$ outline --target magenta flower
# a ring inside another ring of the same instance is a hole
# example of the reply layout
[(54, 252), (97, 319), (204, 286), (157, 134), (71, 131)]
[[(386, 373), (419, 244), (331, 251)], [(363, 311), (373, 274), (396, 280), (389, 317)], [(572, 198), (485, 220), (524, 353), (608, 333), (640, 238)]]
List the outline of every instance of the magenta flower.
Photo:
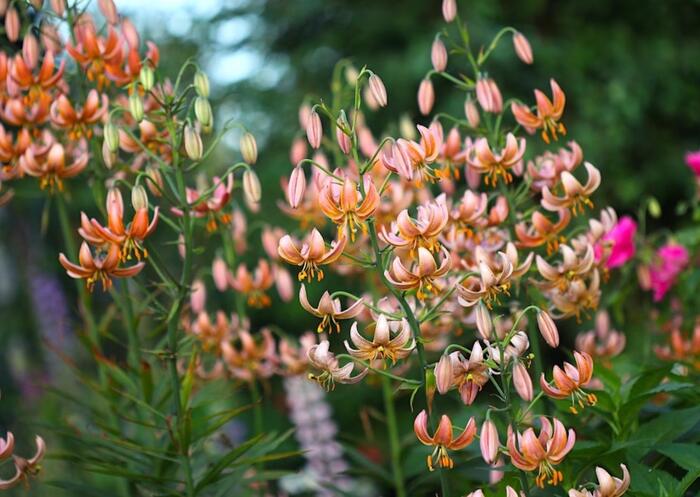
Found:
[(700, 176), (700, 150), (693, 152), (687, 152), (685, 156), (685, 161), (687, 165), (693, 172), (696, 176)]
[(618, 222), (603, 238), (600, 243), (596, 245), (595, 250), (596, 261), (600, 260), (603, 256), (607, 245), (609, 251), (605, 265), (608, 268), (616, 268), (622, 266), (634, 257), (636, 250), (635, 243), (635, 239), (637, 228), (637, 224), (630, 216), (623, 216)]
[(650, 268), (650, 281), (653, 292), (653, 301), (660, 302), (675, 283), (677, 277), (689, 262), (689, 255), (687, 249), (682, 245), (670, 242), (660, 248), (656, 253), (657, 261)]

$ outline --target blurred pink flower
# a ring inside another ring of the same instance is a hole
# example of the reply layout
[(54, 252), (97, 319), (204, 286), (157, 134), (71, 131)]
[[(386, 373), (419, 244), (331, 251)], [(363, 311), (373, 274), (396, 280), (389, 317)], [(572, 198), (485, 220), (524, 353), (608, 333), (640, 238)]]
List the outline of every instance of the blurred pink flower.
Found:
[(675, 283), (677, 277), (689, 262), (689, 254), (686, 248), (679, 244), (669, 242), (658, 250), (656, 254), (657, 260), (650, 268), (650, 281), (653, 292), (653, 300), (657, 302), (661, 301), (665, 295)]
[(696, 176), (700, 176), (700, 150), (693, 152), (687, 152), (685, 156), (685, 161), (687, 165), (693, 172)]
[(622, 266), (627, 262), (634, 257), (636, 251), (635, 242), (635, 238), (637, 230), (637, 224), (630, 216), (623, 216), (618, 222), (603, 238), (595, 247), (595, 253), (596, 261), (598, 261), (603, 257), (606, 250), (606, 245), (609, 245), (609, 253), (605, 265), (608, 268), (614, 268)]

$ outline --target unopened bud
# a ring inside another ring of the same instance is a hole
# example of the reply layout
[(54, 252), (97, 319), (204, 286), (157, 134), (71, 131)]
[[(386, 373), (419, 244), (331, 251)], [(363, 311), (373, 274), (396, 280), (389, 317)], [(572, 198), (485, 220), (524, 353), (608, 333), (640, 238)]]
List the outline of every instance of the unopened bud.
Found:
[(302, 138), (298, 137), (293, 140), (292, 145), (290, 149), (290, 161), (293, 165), (297, 165), (302, 159), (306, 158), (307, 152), (307, 148), (306, 141)]
[(370, 91), (376, 103), (381, 107), (386, 107), (388, 102), (386, 88), (381, 78), (377, 74), (372, 73), (369, 78), (368, 85)]
[(345, 116), (345, 112), (341, 110), (340, 115), (336, 123), (336, 139), (341, 150), (345, 155), (349, 154), (351, 147), (351, 143), (350, 138), (345, 132), (349, 127), (348, 121)]
[(34, 69), (38, 65), (39, 51), (39, 44), (37, 38), (31, 33), (27, 33), (24, 38), (23, 43), (23, 58), (25, 62), (30, 69)]
[(492, 320), (489, 312), (487, 308), (484, 304), (480, 302), (477, 306), (475, 310), (475, 318), (478, 331), (482, 339), (487, 340), (491, 340), (491, 336), (493, 328)]
[(117, 155), (116, 152), (111, 151), (107, 145), (106, 139), (102, 146), (102, 154), (103, 160), (107, 168), (111, 169), (117, 159)]
[(477, 80), (476, 87), (476, 96), (479, 104), (485, 112), (496, 113), (501, 113), (503, 104), (500, 91), (494, 80), (489, 78), (481, 78)]
[(188, 124), (184, 129), (184, 145), (187, 156), (192, 160), (197, 161), (201, 159), (203, 155), (203, 146), (201, 136), (194, 127)]
[(306, 187), (306, 180), (303, 168), (298, 166), (297, 165), (291, 173), (287, 187), (287, 196), (289, 204), (293, 209), (297, 208), (303, 199)]
[(428, 115), (432, 109), (435, 99), (434, 87), (430, 79), (426, 78), (427, 79), (423, 79), (419, 87), (418, 96), (418, 104), (420, 112), (424, 115)]
[(247, 169), (243, 175), (243, 190), (247, 201), (251, 204), (256, 204), (260, 201), (261, 197), (261, 187), (259, 179), (257, 175), (254, 171)]
[(108, 23), (114, 25), (118, 23), (119, 19), (115, 4), (113, 0), (98, 0), (98, 7)]
[(555, 348), (559, 345), (559, 334), (556, 326), (550, 315), (545, 311), (540, 310), (537, 314), (537, 324), (540, 332), (545, 341), (550, 347)]
[(306, 130), (307, 138), (312, 148), (317, 149), (320, 147), (322, 136), (322, 126), (321, 122), (320, 117), (316, 111), (312, 111), (307, 121)]
[(480, 446), (482, 457), (487, 464), (493, 464), (496, 460), (500, 446), (500, 443), (497, 428), (492, 420), (488, 419), (484, 421), (480, 434)]
[(149, 191), (155, 196), (160, 197), (162, 193), (160, 192), (163, 187), (163, 179), (161, 174), (158, 168), (151, 165), (148, 165), (145, 170), (146, 175), (151, 179), (146, 182)]
[(532, 381), (528, 373), (527, 369), (521, 361), (515, 361), (513, 367), (513, 384), (519, 396), (524, 400), (530, 402), (533, 397), (533, 386)]
[(457, 12), (457, 7), (456, 0), (443, 0), (442, 7), (442, 11), (443, 17), (447, 23), (451, 22), (455, 19)]
[(119, 132), (116, 126), (111, 122), (113, 121), (109, 121), (105, 124), (103, 132), (104, 136), (104, 141), (109, 151), (113, 152), (117, 152), (119, 145)]
[(143, 103), (140, 97), (136, 91), (129, 96), (128, 102), (129, 106), (129, 110), (132, 116), (137, 122), (141, 122), (144, 117), (144, 108)]
[(197, 120), (201, 125), (204, 130), (211, 129), (213, 122), (212, 111), (211, 106), (206, 97), (198, 96), (195, 100), (194, 108), (195, 114)]
[(147, 209), (149, 205), (147, 193), (143, 186), (139, 185), (135, 185), (132, 189), (131, 196), (132, 205), (135, 210)]
[(193, 82), (196, 93), (201, 97), (208, 98), (210, 94), (210, 88), (208, 76), (203, 71), (197, 71), (194, 76), (194, 80)]
[(258, 154), (257, 150), (257, 146), (255, 138), (251, 133), (247, 132), (241, 136), (240, 143), (240, 149), (243, 159), (247, 164), (252, 165), (256, 163)]
[(661, 207), (658, 201), (655, 197), (653, 197), (649, 199), (648, 204), (648, 210), (650, 215), (654, 218), (658, 218), (661, 216), (662, 210), (661, 212)]
[(399, 124), (399, 129), (401, 137), (407, 140), (414, 140), (416, 137), (416, 129), (412, 120), (405, 114), (400, 117)]
[(204, 311), (206, 303), (206, 287), (201, 279), (197, 279), (192, 283), (191, 290), (190, 301), (191, 309), (193, 313), (197, 314)]
[(437, 37), (432, 44), (431, 55), (431, 60), (434, 70), (438, 72), (444, 72), (447, 66), (448, 56), (446, 48), (442, 41)]
[(513, 35), (513, 41), (514, 47), (516, 54), (520, 60), (526, 64), (532, 64), (534, 59), (531, 47), (529, 42), (523, 34), (519, 32), (515, 32)]
[(228, 285), (228, 273), (229, 273), (227, 265), (225, 261), (218, 256), (213, 262), (212, 267), (212, 274), (215, 286), (218, 290), (223, 292), (227, 289)]
[(21, 25), (19, 15), (17, 11), (14, 7), (10, 7), (7, 11), (5, 15), (5, 29), (8, 40), (14, 43), (18, 40)]
[(480, 117), (478, 109), (475, 103), (470, 97), (465, 100), (464, 109), (465, 115), (469, 124), (473, 128), (478, 128), (480, 121)]
[(148, 65), (144, 65), (141, 69), (139, 75), (139, 79), (141, 84), (143, 88), (146, 92), (150, 91), (153, 87), (155, 82), (155, 75), (153, 69)]
[(347, 82), (350, 86), (354, 86), (356, 84), (359, 74), (356, 68), (352, 65), (347, 65), (345, 69), (345, 77)]
[(452, 386), (453, 382), (453, 372), (452, 361), (449, 355), (443, 354), (435, 367), (434, 375), (435, 375), (437, 389), (439, 393), (444, 394), (448, 392)]
[(62, 17), (65, 12), (66, 8), (66, 0), (51, 0), (50, 3), (51, 7), (54, 11), (58, 17)]
[(277, 266), (275, 269), (275, 283), (278, 294), (283, 302), (290, 302), (294, 298), (295, 294), (293, 280), (289, 271), (285, 268)]

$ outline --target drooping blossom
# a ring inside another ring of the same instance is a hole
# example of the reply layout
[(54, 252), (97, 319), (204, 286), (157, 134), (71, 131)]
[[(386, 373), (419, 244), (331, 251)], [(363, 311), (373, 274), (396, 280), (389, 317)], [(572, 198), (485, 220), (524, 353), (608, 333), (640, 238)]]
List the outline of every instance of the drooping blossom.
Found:
[(412, 218), (406, 208), (400, 212), (390, 231), (383, 226), (379, 236), (383, 241), (401, 251), (407, 252), (409, 256), (414, 257), (419, 247), (423, 247), (432, 252), (437, 252), (442, 248), (438, 238), (446, 226), (449, 220), (448, 210), (443, 195), (435, 201), (418, 206), (416, 219)]
[(456, 437), (454, 437), (451, 419), (446, 415), (442, 414), (437, 428), (432, 436), (429, 435), (428, 428), (428, 416), (426, 411), (422, 410), (417, 416), (414, 421), (414, 431), (419, 441), (425, 445), (434, 447), (433, 452), (427, 456), (427, 465), (430, 471), (433, 471), (436, 464), (439, 468), (450, 469), (454, 467), (454, 462), (449, 454), (449, 450), (455, 451), (460, 450), (471, 444), (476, 434), (477, 428), (473, 417), (470, 418), (461, 434)]
[(626, 338), (624, 334), (611, 328), (610, 317), (606, 311), (600, 311), (596, 314), (595, 321), (595, 329), (581, 333), (576, 338), (576, 349), (585, 352), (595, 358), (602, 358), (606, 359), (614, 357), (620, 354), (626, 346)]
[[(36, 453), (29, 459), (13, 454), (13, 460), (15, 468), (15, 473), (9, 480), (0, 479), (0, 490), (6, 490), (14, 487), (23, 482), (27, 483), (29, 478), (37, 475), (41, 469), (40, 464), (44, 457), (46, 450), (46, 445), (41, 436), (35, 436)], [(12, 433), (9, 433), (6, 448), (12, 451), (13, 445), (9, 445)]]
[(484, 361), (483, 350), (480, 343), (476, 341), (472, 346), (469, 358), (465, 358), (461, 352), (457, 351), (451, 353), (447, 356), (443, 355), (435, 370), (438, 391), (443, 395), (453, 388), (457, 389), (464, 404), (471, 405), (479, 392), (489, 379), (488, 367)]
[(409, 266), (405, 265), (399, 256), (395, 257), (389, 269), (385, 271), (385, 276), (390, 283), (400, 290), (406, 290), (417, 289), (416, 296), (422, 300), (432, 295), (437, 295), (441, 290), (441, 286), (435, 281), (448, 272), (450, 265), (450, 260), (447, 253), (443, 250), (441, 257), (442, 260), (438, 266), (432, 253), (423, 247), (418, 247), (417, 261)]
[[(41, 190), (47, 188), (51, 191), (63, 191), (63, 180), (77, 176), (87, 167), (89, 156), (84, 147), (84, 143), (80, 142), (69, 153), (60, 143), (54, 143), (43, 157), (37, 156), (30, 147), (19, 160), (19, 166), (26, 174), (39, 178)], [(70, 159), (73, 162), (67, 163)]]
[(627, 468), (624, 464), (620, 464), (622, 474), (622, 478), (613, 477), (604, 469), (596, 466), (595, 470), (598, 483), (597, 487), (593, 490), (583, 487), (579, 489), (570, 489), (568, 493), (568, 497), (620, 497), (626, 493), (629, 487), (631, 480), (629, 472)]
[(124, 278), (134, 276), (140, 272), (144, 267), (144, 263), (140, 262), (132, 266), (126, 267), (119, 267), (120, 259), (120, 248), (118, 245), (111, 243), (104, 249), (96, 249), (94, 253), (86, 242), (83, 242), (79, 252), (79, 264), (71, 263), (63, 253), (59, 253), (59, 260), (61, 264), (66, 270), (69, 276), (76, 279), (85, 279), (88, 290), (92, 291), (95, 284), (98, 280), (101, 282), (103, 290), (106, 291), (110, 289), (112, 285), (111, 277)]
[(270, 298), (265, 292), (275, 283), (275, 277), (268, 261), (264, 259), (259, 259), (257, 266), (252, 275), (245, 264), (240, 264), (233, 274), (228, 274), (228, 282), (230, 287), (246, 297), (247, 304), (254, 308), (262, 308), (270, 306), (271, 302)]
[(547, 381), (543, 372), (540, 378), (540, 385), (544, 393), (550, 397), (557, 399), (563, 399), (570, 398), (572, 402), (570, 410), (575, 415), (578, 411), (574, 404), (578, 404), (579, 408), (583, 408), (587, 404), (592, 406), (596, 404), (597, 400), (595, 394), (585, 392), (584, 389), (590, 382), (592, 378), (593, 368), (593, 360), (591, 356), (585, 352), (574, 351), (574, 355), (576, 366), (574, 366), (568, 362), (564, 362), (563, 369), (556, 364), (553, 369), (553, 374), (554, 386), (550, 385)]
[(467, 162), (470, 167), (480, 174), (485, 176), (484, 181), (487, 186), (496, 186), (500, 178), (507, 184), (512, 182), (513, 177), (510, 171), (521, 161), (525, 151), (525, 139), (517, 140), (512, 133), (508, 133), (505, 147), (498, 153), (494, 153), (488, 143), (486, 138), (479, 138), (474, 145), (467, 156)]
[(369, 329), (373, 328), (373, 336), (371, 341), (360, 334), (357, 322), (353, 323), (350, 333), (350, 340), (355, 348), (351, 347), (347, 340), (344, 343), (349, 354), (361, 360), (369, 362), (389, 360), (393, 366), (397, 360), (407, 358), (415, 346), (408, 323), (405, 319), (398, 321), (389, 321), (385, 315), (381, 314)]
[(278, 250), (279, 256), (287, 262), (302, 267), (298, 274), (298, 280), (301, 281), (305, 279), (310, 283), (315, 278), (319, 281), (323, 280), (324, 274), (323, 270), (319, 266), (333, 263), (340, 258), (347, 243), (347, 238), (341, 237), (332, 243), (330, 249), (326, 248), (324, 240), (321, 234), (314, 228), (301, 244), (297, 241), (293, 240), (290, 235), (286, 235), (280, 239)]
[(323, 340), (320, 344), (312, 346), (308, 352), (308, 358), (311, 366), (320, 371), (320, 374), (309, 374), (309, 378), (316, 381), (327, 390), (335, 388), (335, 383), (352, 384), (359, 382), (370, 370), (366, 368), (356, 375), (352, 376), (353, 371), (355, 366), (355, 362), (350, 362), (341, 367), (339, 362), (335, 355), (329, 349), (330, 345), (327, 340)]
[(559, 244), (567, 241), (561, 233), (569, 224), (571, 217), (570, 213), (567, 209), (563, 209), (558, 212), (558, 219), (555, 223), (539, 211), (532, 212), (530, 224), (524, 221), (515, 225), (515, 234), (518, 240), (517, 247), (535, 248), (545, 244), (548, 256), (559, 249)]
[(83, 137), (90, 139), (93, 133), (92, 126), (102, 119), (107, 112), (108, 108), (108, 97), (104, 94), (100, 95), (97, 91), (93, 89), (89, 93), (82, 108), (75, 107), (65, 95), (60, 95), (56, 101), (51, 105), (50, 113), (52, 122), (57, 128), (65, 129), (68, 133), (68, 137), (72, 140), (77, 140)]
[(233, 340), (220, 342), (221, 356), (226, 367), (233, 377), (245, 381), (252, 381), (262, 378), (268, 378), (275, 373), (279, 359), (275, 350), (275, 341), (269, 329), (262, 329), (259, 334), (260, 338), (257, 342), (251, 333), (246, 328), (240, 328)]
[(589, 197), (597, 190), (601, 182), (601, 176), (599, 170), (587, 161), (584, 165), (588, 174), (588, 178), (585, 184), (581, 184), (572, 174), (567, 171), (563, 172), (560, 177), (563, 195), (555, 195), (548, 186), (543, 186), (541, 205), (546, 209), (555, 212), (565, 208), (570, 208), (574, 215), (584, 212), (585, 207), (593, 208), (593, 204)]
[(314, 307), (309, 303), (305, 286), (306, 285), (302, 284), (299, 293), (299, 300), (302, 307), (311, 314), (322, 319), (316, 330), (319, 334), (325, 331), (331, 332), (335, 331), (340, 333), (340, 325), (337, 320), (352, 319), (363, 311), (364, 302), (362, 298), (343, 310), (340, 299), (333, 299), (326, 290), (321, 297), (318, 306)]
[(534, 92), (535, 94), (537, 114), (533, 114), (529, 107), (523, 104), (513, 103), (511, 106), (511, 110), (517, 122), (524, 127), (526, 131), (532, 134), (538, 129), (542, 129), (541, 136), (544, 141), (548, 144), (552, 140), (557, 140), (559, 135), (566, 135), (566, 129), (560, 121), (564, 110), (566, 100), (565, 95), (555, 80), (551, 78), (550, 82), (553, 98), (551, 101), (541, 90), (537, 89)]
[[(202, 185), (196, 190), (188, 187), (186, 190), (186, 199), (191, 208), (190, 213), (193, 217), (200, 218), (208, 218), (206, 226), (208, 231), (212, 232), (216, 230), (220, 223), (225, 225), (231, 222), (231, 214), (222, 212), (225, 206), (229, 203), (234, 184), (233, 175), (229, 174), (225, 182), (215, 175), (212, 180), (213, 186)], [(171, 208), (172, 212), (178, 216), (183, 216), (183, 211), (179, 208)]]
[(354, 242), (358, 230), (366, 231), (365, 221), (376, 212), (380, 199), (379, 195), (370, 177), (366, 175), (364, 183), (364, 196), (361, 198), (355, 181), (345, 178), (341, 185), (334, 181), (329, 181), (322, 190), (319, 197), (319, 206), (326, 216), (330, 218), (338, 227), (339, 236), (347, 236)]

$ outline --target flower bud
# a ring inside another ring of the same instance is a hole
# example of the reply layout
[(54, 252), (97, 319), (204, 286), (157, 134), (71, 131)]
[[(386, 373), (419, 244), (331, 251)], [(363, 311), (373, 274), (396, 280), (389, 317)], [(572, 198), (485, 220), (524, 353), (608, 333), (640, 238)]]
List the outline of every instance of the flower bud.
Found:
[(295, 138), (292, 143), (290, 150), (290, 161), (293, 165), (297, 165), (302, 159), (306, 158), (307, 152), (307, 148), (306, 141), (301, 138)]
[(655, 197), (651, 197), (648, 202), (647, 208), (649, 213), (653, 218), (657, 219), (662, 215), (661, 207), (658, 201)]
[(129, 97), (128, 102), (129, 106), (129, 110), (133, 118), (139, 123), (143, 120), (144, 116), (144, 108), (143, 103), (138, 93), (134, 92)]
[(307, 121), (306, 130), (307, 138), (312, 148), (317, 149), (320, 147), (322, 136), (322, 126), (321, 122), (320, 117), (316, 111), (312, 111)]
[(105, 125), (103, 131), (104, 141), (107, 147), (110, 152), (117, 152), (119, 147), (119, 133), (117, 127), (111, 122), (113, 121), (108, 121)]
[(201, 124), (202, 128), (206, 130), (210, 129), (213, 123), (212, 112), (211, 106), (206, 97), (198, 96), (195, 100), (194, 108), (197, 121)]
[(204, 98), (208, 98), (210, 94), (210, 86), (208, 76), (202, 71), (198, 70), (194, 76), (193, 84), (196, 92), (199, 96)]
[(251, 133), (247, 132), (241, 136), (240, 143), (240, 149), (243, 159), (247, 164), (252, 165), (256, 163), (258, 154), (257, 150), (257, 146), (255, 138)]
[(357, 83), (357, 79), (359, 74), (356, 68), (352, 65), (346, 65), (344, 74), (348, 85), (353, 86)]
[(387, 94), (385, 86), (381, 78), (377, 74), (372, 73), (369, 78), (368, 85), (370, 91), (376, 103), (381, 107), (386, 107), (388, 102), (387, 98)]
[(297, 165), (291, 173), (287, 187), (287, 198), (290, 205), (293, 209), (297, 208), (301, 202), (304, 196), (306, 185), (306, 180), (303, 168), (298, 166)]
[(537, 324), (540, 332), (545, 341), (550, 347), (555, 348), (559, 345), (559, 334), (556, 326), (550, 315), (545, 311), (540, 310), (537, 314)]
[(647, 291), (652, 288), (651, 277), (651, 272), (649, 266), (645, 265), (640, 265), (637, 269), (638, 282), (641, 289)]
[(117, 156), (116, 152), (111, 151), (108, 146), (106, 140), (102, 144), (102, 155), (105, 166), (109, 169), (111, 169), (117, 159)]
[(280, 297), (283, 302), (290, 302), (295, 296), (294, 284), (291, 275), (287, 269), (282, 267), (276, 266), (275, 273), (275, 282), (276, 288)]
[(64, 14), (66, 9), (66, 0), (51, 0), (50, 3), (52, 9), (56, 14), (58, 16), (62, 18)]
[(39, 56), (39, 46), (37, 38), (31, 33), (27, 33), (24, 38), (22, 50), (23, 54), (23, 58), (25, 62), (30, 69), (34, 69), (37, 65)]
[(405, 114), (400, 117), (399, 124), (399, 129), (401, 137), (407, 140), (414, 140), (417, 134), (416, 129), (412, 120)]
[(144, 65), (141, 69), (139, 75), (139, 79), (141, 84), (143, 88), (146, 92), (150, 91), (153, 87), (155, 82), (154, 80), (155, 76), (153, 69), (148, 65)]
[(501, 94), (494, 80), (485, 78), (481, 78), (477, 80), (476, 87), (476, 96), (479, 104), (485, 112), (496, 113), (501, 113), (503, 104)]
[(133, 24), (129, 18), (123, 18), (121, 25), (121, 29), (122, 33), (128, 44), (130, 48), (135, 49), (139, 48), (140, 42), (139, 35), (138, 31)]
[(40, 27), (41, 35), (41, 42), (45, 48), (45, 49), (54, 53), (58, 53), (62, 51), (61, 39), (58, 33), (56, 26), (45, 21)]
[(345, 116), (345, 112), (341, 110), (340, 115), (336, 123), (336, 139), (341, 150), (345, 155), (349, 154), (351, 147), (350, 137), (343, 131), (349, 129), (349, 125), (347, 120)]
[(149, 206), (147, 193), (144, 187), (140, 185), (136, 185), (132, 188), (131, 197), (132, 205), (135, 210), (148, 209), (148, 205)]
[(206, 303), (206, 288), (202, 280), (198, 279), (192, 283), (191, 290), (190, 301), (191, 309), (193, 313), (197, 314), (204, 311)]
[(261, 187), (259, 179), (257, 175), (254, 171), (247, 169), (243, 175), (243, 190), (247, 200), (249, 204), (256, 204), (260, 201), (261, 197)]
[(149, 164), (145, 170), (146, 175), (151, 179), (146, 182), (148, 188), (151, 193), (157, 197), (161, 197), (161, 190), (159, 190), (163, 188), (163, 179), (161, 174), (158, 168), (153, 166)]
[(19, 32), (21, 27), (19, 15), (17, 11), (14, 7), (10, 7), (7, 11), (5, 15), (5, 25), (6, 35), (9, 41), (13, 42), (13, 43), (17, 41), (19, 37)]
[(531, 401), (533, 397), (533, 386), (532, 381), (524, 364), (520, 361), (515, 361), (513, 367), (513, 384), (519, 396), (526, 401)]
[(475, 318), (478, 331), (481, 337), (485, 340), (491, 340), (491, 336), (493, 325), (490, 314), (487, 308), (484, 304), (480, 302), (476, 307), (475, 312)]
[(212, 266), (212, 275), (214, 282), (215, 286), (218, 290), (222, 292), (226, 290), (228, 286), (228, 269), (227, 265), (225, 261), (219, 257), (214, 259)]
[(187, 124), (184, 129), (184, 145), (187, 156), (192, 160), (197, 161), (201, 159), (203, 155), (203, 143), (200, 134), (191, 125)]
[(431, 60), (434, 70), (438, 72), (442, 72), (445, 71), (447, 65), (448, 57), (447, 51), (445, 46), (442, 41), (437, 37), (432, 44), (431, 55)]
[(496, 460), (500, 446), (500, 442), (497, 429), (494, 423), (489, 419), (484, 421), (480, 434), (480, 446), (482, 457), (487, 464), (493, 464)]
[(442, 7), (442, 11), (443, 17), (447, 23), (451, 22), (455, 19), (457, 12), (457, 7), (456, 0), (443, 0)]
[(311, 108), (308, 104), (304, 103), (299, 108), (298, 113), (298, 117), (300, 128), (305, 129), (309, 118), (311, 113)]
[(420, 112), (424, 115), (428, 115), (432, 109), (434, 103), (435, 97), (433, 85), (429, 78), (425, 78), (421, 82), (418, 93), (418, 104)]
[(118, 23), (119, 19), (115, 4), (113, 0), (98, 0), (98, 4), (99, 8), (105, 19), (108, 23), (114, 25)]
[(435, 367), (435, 376), (437, 389), (439, 393), (444, 394), (450, 390), (453, 382), (453, 372), (452, 361), (449, 355), (443, 354)]
[(534, 59), (531, 47), (529, 42), (523, 34), (519, 32), (515, 32), (513, 35), (513, 41), (514, 47), (516, 54), (520, 60), (526, 64), (532, 64)]
[(480, 117), (478, 109), (475, 103), (470, 97), (465, 100), (464, 109), (465, 115), (469, 124), (473, 128), (478, 128), (480, 121)]

